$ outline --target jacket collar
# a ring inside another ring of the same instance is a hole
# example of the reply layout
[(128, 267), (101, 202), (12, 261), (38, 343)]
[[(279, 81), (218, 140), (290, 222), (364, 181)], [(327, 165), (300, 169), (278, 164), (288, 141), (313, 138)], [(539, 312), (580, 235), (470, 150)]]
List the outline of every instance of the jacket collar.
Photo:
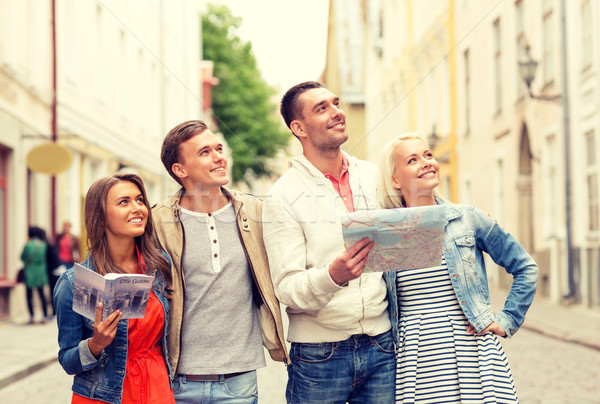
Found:
[[(185, 188), (181, 187), (176, 194), (172, 196), (167, 199), (167, 204), (174, 212), (175, 216), (179, 217), (180, 213), (180, 201), (183, 196), (185, 192)], [(236, 212), (237, 213), (241, 208), (242, 204), (243, 203), (236, 199), (236, 191), (231, 190), (223, 185), (221, 189), (224, 194), (232, 203)]]
[(438, 205), (446, 205), (447, 208), (446, 213), (446, 218), (448, 222), (462, 216), (462, 212), (452, 203), (441, 198), (435, 195), (435, 199)]
[[(300, 154), (291, 158), (288, 165), (302, 171), (304, 171), (313, 177), (320, 180), (324, 182), (328, 181), (324, 174), (318, 169), (308, 160), (304, 154)], [(348, 169), (351, 173), (356, 165), (356, 159), (352, 156), (342, 150), (343, 157), (348, 161)]]

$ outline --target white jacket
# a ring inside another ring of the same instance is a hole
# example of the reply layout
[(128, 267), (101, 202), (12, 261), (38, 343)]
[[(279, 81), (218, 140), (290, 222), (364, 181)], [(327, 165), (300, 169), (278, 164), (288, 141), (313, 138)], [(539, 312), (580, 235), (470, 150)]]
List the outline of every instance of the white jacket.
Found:
[[(381, 273), (369, 273), (349, 282), (348, 286), (340, 287), (331, 278), (328, 271), (329, 264), (344, 250), (341, 223), (341, 217), (347, 214), (346, 206), (331, 182), (302, 155), (291, 158), (289, 169), (272, 187), (263, 207), (263, 235), (276, 295), (282, 304), (286, 305), (289, 318), (288, 340), (292, 342), (306, 342), (313, 343), (342, 341), (356, 334), (379, 335), (392, 327), (387, 312), (386, 287)], [(374, 164), (345, 155), (349, 162), (349, 175), (355, 210), (374, 209), (376, 205), (375, 196), (377, 169)]]

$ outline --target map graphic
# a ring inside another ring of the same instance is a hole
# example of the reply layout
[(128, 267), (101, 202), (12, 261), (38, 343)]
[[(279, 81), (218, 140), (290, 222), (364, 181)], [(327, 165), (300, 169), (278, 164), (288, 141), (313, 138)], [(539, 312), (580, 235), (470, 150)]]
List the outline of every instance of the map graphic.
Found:
[(394, 270), (423, 268), (440, 265), (442, 260), (444, 234), (446, 222), (446, 207), (442, 205), (432, 206), (364, 211), (355, 212), (342, 219), (342, 228), (345, 245), (347, 249), (364, 237), (368, 237), (376, 243), (369, 254), (364, 272), (378, 272)]

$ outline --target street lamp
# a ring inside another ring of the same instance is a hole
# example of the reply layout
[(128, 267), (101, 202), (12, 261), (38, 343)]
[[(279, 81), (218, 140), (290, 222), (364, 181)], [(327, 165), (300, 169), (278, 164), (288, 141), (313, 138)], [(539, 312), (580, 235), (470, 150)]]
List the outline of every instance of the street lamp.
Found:
[(436, 125), (434, 122), (432, 126), (432, 131), (429, 135), (428, 137), (429, 147), (433, 150), (435, 149), (437, 144), (440, 139), (439, 135), (436, 132)]
[(525, 48), (525, 57), (518, 61), (519, 65), (519, 72), (522, 78), (527, 86), (529, 93), (530, 98), (535, 99), (547, 101), (560, 102), (562, 97), (559, 95), (550, 96), (542, 95), (534, 95), (532, 91), (531, 84), (535, 78), (535, 73), (537, 68), (538, 62), (531, 57), (530, 52), (530, 45), (526, 43)]

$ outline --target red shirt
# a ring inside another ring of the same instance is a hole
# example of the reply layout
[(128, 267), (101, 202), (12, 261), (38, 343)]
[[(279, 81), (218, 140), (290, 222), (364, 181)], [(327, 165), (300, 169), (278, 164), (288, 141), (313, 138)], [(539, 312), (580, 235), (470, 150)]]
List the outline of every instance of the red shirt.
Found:
[[(141, 404), (155, 403), (160, 404), (175, 404), (173, 393), (170, 386), (167, 367), (162, 354), (161, 340), (163, 336), (165, 319), (162, 305), (152, 290), (142, 319), (128, 319), (128, 350), (126, 366), (126, 373), (122, 388), (123, 392), (122, 403)], [(73, 393), (71, 404), (83, 404), (102, 403), (102, 401), (88, 398)], [(145, 273), (145, 261), (135, 246), (138, 254), (138, 273)]]
[(58, 246), (58, 251), (59, 259), (65, 263), (69, 263), (73, 262), (73, 254), (72, 235), (65, 234), (60, 240)]
[(342, 168), (339, 176), (339, 180), (333, 175), (329, 173), (324, 173), (325, 177), (329, 179), (332, 183), (344, 202), (349, 213), (355, 211), (352, 192), (350, 185), (349, 174), (348, 167), (349, 169), (349, 163), (346, 157), (342, 155)]

